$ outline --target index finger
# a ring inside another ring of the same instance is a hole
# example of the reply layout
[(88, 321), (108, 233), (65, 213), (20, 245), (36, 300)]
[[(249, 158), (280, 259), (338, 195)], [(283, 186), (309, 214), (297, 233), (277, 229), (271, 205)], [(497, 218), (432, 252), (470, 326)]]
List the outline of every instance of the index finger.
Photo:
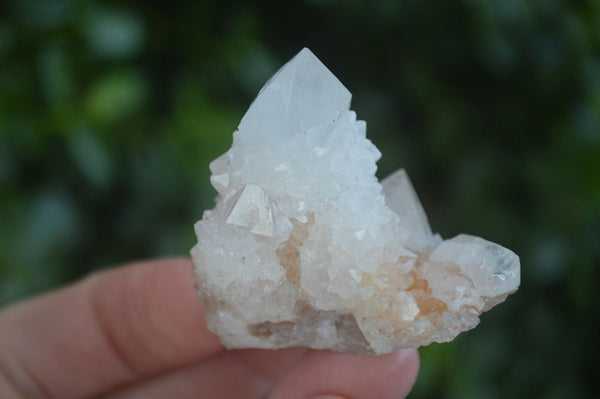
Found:
[(71, 286), (9, 308), (0, 313), (0, 372), (21, 395), (28, 397), (41, 396), (71, 398), (90, 396), (172, 369), (185, 366), (223, 350), (216, 336), (208, 331), (205, 323), (203, 306), (195, 294), (190, 261), (185, 258), (144, 262), (99, 273)]

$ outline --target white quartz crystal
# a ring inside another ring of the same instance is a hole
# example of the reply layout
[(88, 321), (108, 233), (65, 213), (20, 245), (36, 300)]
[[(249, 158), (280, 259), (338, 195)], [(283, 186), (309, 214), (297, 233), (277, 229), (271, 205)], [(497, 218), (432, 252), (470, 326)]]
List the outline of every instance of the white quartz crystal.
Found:
[(228, 348), (275, 348), (299, 346), (366, 354), (386, 353), (397, 349), (453, 340), (460, 332), (476, 327), (481, 313), (502, 301), (519, 286), (519, 258), (510, 250), (477, 237), (462, 235), (445, 241), (432, 232), (423, 209), (405, 171), (401, 169), (379, 183), (375, 175), (379, 151), (366, 137), (366, 124), (349, 109), (351, 94), (325, 66), (307, 49), (303, 49), (267, 82), (244, 116), (234, 136), (231, 149), (211, 163), (211, 182), (219, 194), (215, 209), (206, 212), (195, 226), (198, 243), (192, 250), (199, 295), (205, 304), (208, 325)]

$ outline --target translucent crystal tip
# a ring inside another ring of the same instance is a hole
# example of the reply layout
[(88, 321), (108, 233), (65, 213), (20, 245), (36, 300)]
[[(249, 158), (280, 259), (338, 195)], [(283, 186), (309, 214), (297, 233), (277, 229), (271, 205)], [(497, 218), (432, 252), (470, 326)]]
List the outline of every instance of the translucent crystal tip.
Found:
[(307, 48), (303, 48), (300, 52), (281, 68), (264, 86), (244, 116), (239, 126), (240, 133), (259, 134), (264, 137), (269, 136), (292, 136), (326, 120), (335, 120), (343, 110), (349, 110), (351, 94), (324, 64)]

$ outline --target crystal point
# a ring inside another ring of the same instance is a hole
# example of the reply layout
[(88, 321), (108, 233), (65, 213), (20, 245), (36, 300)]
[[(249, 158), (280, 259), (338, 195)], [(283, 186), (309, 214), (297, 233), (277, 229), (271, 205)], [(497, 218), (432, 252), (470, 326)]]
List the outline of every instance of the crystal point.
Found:
[(341, 113), (349, 108), (351, 94), (341, 83), (309, 49), (304, 48), (275, 74), (263, 87), (240, 122), (238, 129), (248, 135), (257, 135), (263, 140), (271, 140), (278, 136), (283, 140), (329, 120), (338, 118)]
[(228, 348), (276, 348), (299, 346), (366, 354), (386, 353), (397, 349), (453, 340), (456, 335), (477, 325), (480, 313), (503, 301), (519, 284), (519, 258), (512, 251), (480, 238), (463, 234), (446, 241), (432, 231), (423, 208), (405, 171), (399, 170), (379, 183), (375, 175), (380, 152), (366, 137), (366, 125), (349, 109), (351, 94), (329, 70), (307, 49), (303, 49), (266, 83), (239, 124), (231, 149), (211, 163), (211, 182), (219, 194), (217, 204), (194, 226), (199, 243), (191, 250), (200, 297), (205, 303), (208, 326)]
[(410, 242), (406, 245), (421, 250), (435, 243), (435, 239), (428, 222), (427, 217), (405, 170), (400, 169), (381, 181), (385, 197), (387, 206), (399, 216), (401, 226), (410, 231), (411, 237)]
[(273, 236), (274, 228), (273, 216), (270, 201), (265, 193), (259, 186), (253, 184), (249, 184), (244, 187), (239, 198), (235, 204), (228, 217), (226, 223), (242, 227), (250, 228), (250, 232), (266, 236)]

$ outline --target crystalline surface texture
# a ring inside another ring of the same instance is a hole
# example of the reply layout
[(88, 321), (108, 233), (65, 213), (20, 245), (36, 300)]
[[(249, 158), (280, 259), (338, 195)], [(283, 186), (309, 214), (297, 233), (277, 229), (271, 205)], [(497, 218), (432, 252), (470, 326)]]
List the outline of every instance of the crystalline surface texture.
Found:
[(268, 81), (250, 107), (234, 135), (231, 149), (211, 163), (211, 181), (219, 194), (216, 207), (206, 212), (195, 226), (198, 243), (192, 250), (199, 295), (206, 305), (208, 325), (228, 348), (275, 348), (299, 346), (366, 354), (386, 353), (397, 349), (453, 340), (456, 335), (477, 325), (480, 313), (502, 301), (519, 287), (519, 258), (508, 249), (476, 237), (463, 235), (444, 241), (431, 231), (424, 211), (404, 170), (400, 170), (379, 183), (375, 175), (379, 151), (366, 137), (366, 124), (349, 109), (351, 94), (325, 66), (307, 49), (303, 49)]

